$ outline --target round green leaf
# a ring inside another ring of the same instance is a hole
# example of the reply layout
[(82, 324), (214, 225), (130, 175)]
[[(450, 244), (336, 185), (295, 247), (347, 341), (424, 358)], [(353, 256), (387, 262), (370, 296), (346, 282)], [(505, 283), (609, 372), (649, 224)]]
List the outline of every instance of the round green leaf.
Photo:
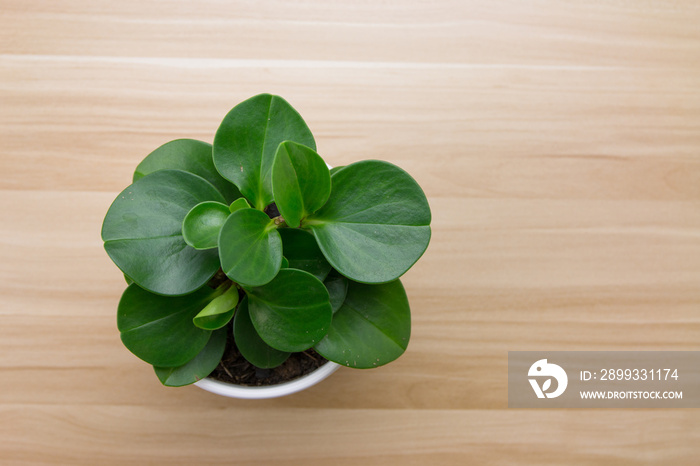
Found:
[(334, 314), (340, 309), (346, 297), (348, 288), (348, 280), (343, 276), (333, 270), (327, 277), (324, 282), (325, 285), (329, 293), (332, 309)]
[(206, 346), (212, 331), (200, 329), (192, 323), (193, 317), (210, 301), (221, 292), (206, 287), (184, 296), (171, 297), (153, 294), (133, 284), (128, 286), (122, 296), (118, 306), (117, 323), (123, 343), (133, 354), (152, 365), (172, 367), (181, 366), (196, 356)]
[(238, 289), (235, 285), (231, 285), (228, 290), (208, 303), (193, 319), (193, 323), (198, 327), (207, 330), (215, 330), (220, 328), (227, 324), (233, 316), (239, 299)]
[(310, 273), (320, 280), (323, 281), (330, 271), (331, 267), (321, 251), (313, 235), (309, 232), (294, 228), (282, 228), (278, 230), (282, 240), (284, 257), (288, 260), (288, 268), (303, 270)]
[(401, 281), (397, 280), (386, 284), (370, 285), (350, 282), (346, 298), (342, 306), (334, 315), (330, 330), (324, 339), (315, 346), (315, 350), (327, 359), (342, 365), (357, 368), (371, 368), (383, 365), (396, 359), (406, 350), (410, 336), (410, 307)]
[(177, 169), (198, 175), (211, 183), (224, 197), (228, 202), (241, 196), (236, 186), (221, 176), (214, 166), (212, 155), (212, 145), (201, 141), (190, 139), (178, 139), (164, 144), (149, 154), (137, 167), (133, 176), (133, 182), (153, 172), (164, 169)]
[(347, 166), (332, 176), (332, 190), (328, 203), (302, 223), (312, 230), (323, 253), (333, 267), (346, 277), (362, 283), (382, 283), (394, 280), (403, 274), (421, 257), (429, 244), (431, 214), (427, 200), (419, 185), (405, 171), (387, 162), (375, 161), (362, 161)]
[(272, 168), (272, 188), (275, 202), (287, 225), (293, 228), (299, 227), (301, 219), (314, 212), (324, 205), (328, 198), (331, 188), (331, 182), (329, 169), (321, 157), (313, 150), (305, 146), (289, 141), (279, 144)]
[(296, 352), (306, 350), (321, 340), (328, 330), (332, 317), (332, 312), (328, 293), (323, 283), (309, 273), (294, 269), (282, 269), (272, 281), (264, 286), (247, 289), (248, 302), (251, 319), (260, 337), (269, 345), (281, 351)]
[(196, 382), (208, 376), (217, 367), (223, 356), (226, 347), (228, 327), (213, 332), (207, 344), (193, 359), (181, 366), (175, 367), (166, 367), (154, 366), (155, 373), (163, 385), (167, 386), (176, 387), (188, 385)]
[(332, 175), (344, 168), (346, 166), (337, 166), (330, 169), (330, 174)]
[(251, 207), (247, 200), (246, 199), (241, 197), (230, 204), (229, 209), (231, 213), (244, 208), (249, 208)]
[(282, 260), (282, 242), (274, 221), (261, 211), (249, 208), (238, 210), (230, 215), (221, 229), (219, 239), (219, 253), (223, 270), (229, 278), (242, 285), (253, 286), (263, 285), (271, 281), (280, 269)]
[(277, 350), (266, 344), (260, 337), (254, 327), (250, 317), (247, 301), (244, 297), (236, 313), (233, 324), (233, 330), (234, 338), (237, 347), (245, 359), (255, 366), (261, 368), (274, 368), (285, 362), (291, 353)]
[(221, 227), (230, 214), (229, 206), (218, 202), (208, 201), (196, 205), (188, 212), (183, 221), (182, 226), (182, 232), (185, 242), (196, 249), (201, 250), (216, 248), (218, 245), (218, 238)]
[(268, 94), (260, 94), (245, 101), (236, 106), (227, 114), (217, 131), (213, 146), (213, 158), (215, 166), (221, 175), (235, 184), (256, 209), (262, 210), (273, 201), (270, 173), (277, 148), (281, 142), (290, 140), (315, 149), (315, 141), (308, 127), (300, 115), (281, 97)]
[(289, 262), (283, 255), (282, 261), (281, 268), (290, 268), (289, 263)]
[(187, 213), (196, 205), (205, 201), (224, 202), (223, 197), (211, 184), (199, 176), (179, 170), (160, 170), (141, 178), (120, 193), (107, 212), (102, 229), (105, 250), (117, 266), (140, 286), (155, 293), (166, 295), (181, 295), (189, 293), (203, 286), (219, 268), (217, 250), (199, 251), (187, 246), (182, 236), (182, 223)]

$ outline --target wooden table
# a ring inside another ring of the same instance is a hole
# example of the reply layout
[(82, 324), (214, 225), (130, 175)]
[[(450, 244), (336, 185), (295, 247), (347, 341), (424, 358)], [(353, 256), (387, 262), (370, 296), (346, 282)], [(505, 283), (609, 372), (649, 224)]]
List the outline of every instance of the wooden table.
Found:
[[(0, 0), (0, 416), (0, 464), (499, 464), (697, 464), (700, 447), (700, 417), (697, 410), (515, 410), (507, 408), (507, 351), (512, 350), (698, 350), (700, 335), (700, 4), (692, 1), (421, 1), (295, 2)], [(302, 113), (315, 135), (320, 152), (332, 166), (369, 158), (386, 159), (406, 169), (424, 187), (433, 211), (433, 240), (425, 256), (404, 278), (413, 311), (413, 337), (407, 353), (395, 363), (369, 372), (344, 369), (310, 390), (287, 398), (256, 402), (220, 398), (194, 387), (163, 388), (149, 368), (121, 345), (114, 315), (124, 281), (103, 250), (99, 227), (114, 196), (129, 183), (134, 166), (154, 148), (171, 139), (188, 137), (211, 141), (220, 120), (233, 105), (261, 91), (281, 94)]]

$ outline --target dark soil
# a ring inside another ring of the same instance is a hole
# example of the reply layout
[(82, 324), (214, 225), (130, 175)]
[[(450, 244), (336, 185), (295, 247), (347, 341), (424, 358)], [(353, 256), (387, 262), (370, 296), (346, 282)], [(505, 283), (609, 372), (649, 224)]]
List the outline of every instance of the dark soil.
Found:
[(208, 286), (213, 289), (217, 288), (225, 282), (230, 280), (225, 274), (221, 268), (220, 268), (208, 283)]
[(274, 202), (270, 204), (264, 209), (264, 211), (271, 219), (280, 216), (280, 213), (276, 205)]
[(293, 380), (309, 373), (326, 363), (328, 361), (312, 349), (302, 352), (294, 353), (280, 366), (270, 369), (262, 369), (253, 365), (243, 358), (237, 348), (230, 331), (228, 338), (227, 346), (221, 361), (215, 370), (208, 377), (224, 382), (249, 386), (260, 386), (275, 385)]

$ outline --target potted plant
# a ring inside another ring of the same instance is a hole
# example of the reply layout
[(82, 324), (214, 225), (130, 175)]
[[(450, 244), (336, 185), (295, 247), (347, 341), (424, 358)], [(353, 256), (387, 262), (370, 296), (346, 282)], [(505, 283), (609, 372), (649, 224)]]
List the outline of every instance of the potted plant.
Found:
[[(239, 104), (226, 115), (215, 135), (213, 145), (187, 138), (168, 142), (148, 155), (136, 168), (132, 183), (117, 196), (105, 216), (102, 232), (106, 252), (125, 275), (128, 285), (118, 305), (117, 325), (126, 348), (153, 367), (163, 385), (180, 386), (196, 383), (221, 394), (226, 385), (206, 377), (224, 373), (245, 386), (225, 363), (232, 359), (263, 378), (295, 357), (322, 367), (306, 378), (316, 382), (333, 371), (337, 364), (355, 368), (375, 368), (397, 359), (406, 349), (410, 334), (410, 308), (400, 277), (422, 256), (429, 243), (431, 212), (423, 191), (411, 176), (391, 163), (370, 160), (330, 169), (316, 151), (314, 138), (301, 116), (281, 97), (262, 93)], [(264, 396), (242, 389), (250, 397)], [(283, 394), (273, 389), (271, 396)]]

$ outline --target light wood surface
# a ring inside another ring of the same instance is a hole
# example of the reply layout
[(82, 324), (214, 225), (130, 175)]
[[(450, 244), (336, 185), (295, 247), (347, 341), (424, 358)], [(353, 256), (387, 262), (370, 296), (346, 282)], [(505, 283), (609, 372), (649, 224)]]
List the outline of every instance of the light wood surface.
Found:
[[(692, 1), (320, 1), (271, 2), (215, 1), (0, 0), (0, 417), (0, 464), (561, 464), (696, 464), (700, 451), (700, 416), (697, 410), (508, 410), (507, 405), (507, 350), (699, 350), (700, 325), (700, 4)], [(134, 166), (155, 147), (173, 138), (190, 137), (211, 141), (220, 120), (233, 105), (261, 91), (281, 94), (299, 110), (316, 136), (319, 151), (332, 166), (369, 158), (388, 160), (408, 170), (424, 188), (433, 210), (433, 239), (425, 256), (404, 278), (413, 313), (413, 335), (407, 354), (391, 365), (368, 371), (341, 370), (311, 390), (282, 399), (257, 401), (226, 400), (196, 388), (163, 388), (149, 368), (121, 346), (114, 315), (124, 280), (103, 251), (99, 233), (102, 219), (114, 196), (129, 183)]]

